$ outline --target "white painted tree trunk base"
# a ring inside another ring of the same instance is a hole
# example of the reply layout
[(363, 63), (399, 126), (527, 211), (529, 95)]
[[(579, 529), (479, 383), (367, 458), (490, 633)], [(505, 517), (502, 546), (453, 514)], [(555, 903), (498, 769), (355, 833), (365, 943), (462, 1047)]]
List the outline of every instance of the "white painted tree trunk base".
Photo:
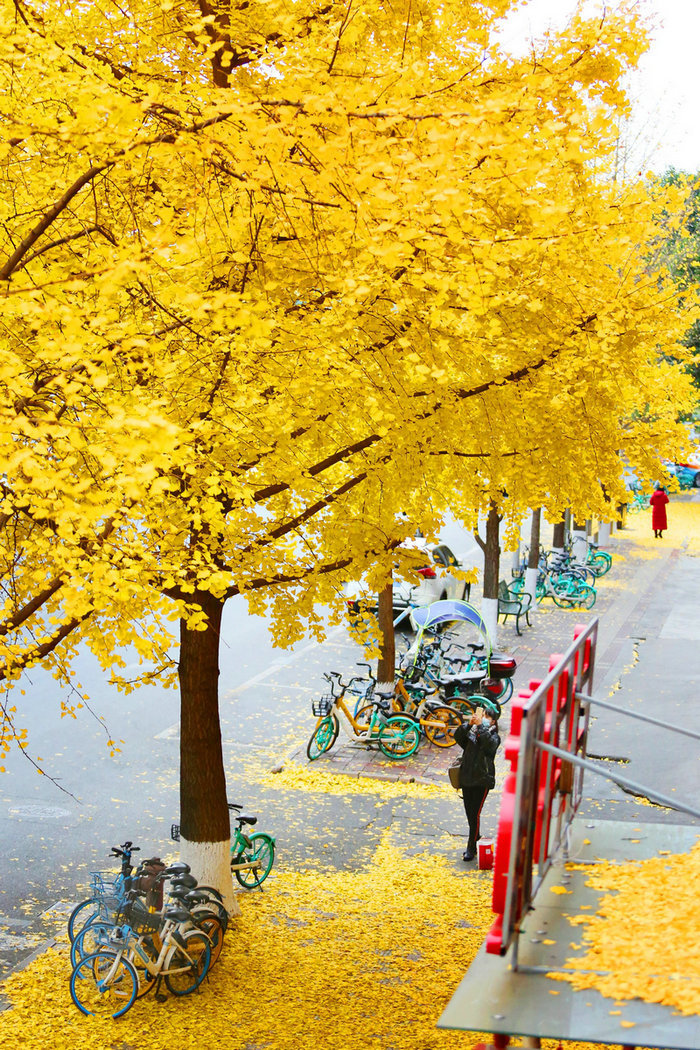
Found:
[(598, 543), (599, 547), (604, 548), (610, 543), (612, 531), (610, 522), (601, 522), (599, 526), (598, 537)]
[(498, 631), (498, 599), (482, 597), (481, 608), (481, 615), (486, 625), (493, 649), (497, 647)]
[(572, 557), (575, 562), (582, 565), (586, 564), (588, 552), (588, 544), (585, 531), (574, 531), (572, 538)]
[(524, 592), (531, 596), (531, 602), (528, 614), (531, 618), (536, 607), (536, 589), (538, 576), (539, 572), (538, 568), (531, 568), (527, 567), (525, 574)]
[(181, 838), (180, 843), (180, 859), (190, 866), (192, 875), (203, 885), (211, 886), (221, 893), (224, 905), (230, 917), (239, 917), (242, 913), (234, 892), (232, 876), (230, 868), (230, 840), (215, 842), (194, 842)]

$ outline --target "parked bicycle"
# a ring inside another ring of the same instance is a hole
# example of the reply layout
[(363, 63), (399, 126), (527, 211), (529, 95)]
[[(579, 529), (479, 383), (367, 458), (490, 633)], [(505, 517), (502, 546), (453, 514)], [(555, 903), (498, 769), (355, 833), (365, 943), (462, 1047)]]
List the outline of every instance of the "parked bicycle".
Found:
[(140, 847), (136, 846), (129, 840), (118, 847), (111, 847), (110, 856), (121, 859), (121, 867), (118, 874), (104, 871), (90, 871), (91, 896), (78, 904), (71, 913), (68, 920), (68, 935), (71, 942), (84, 926), (100, 918), (109, 921), (114, 912), (126, 898), (126, 892), (129, 886), (128, 881), (134, 868), (131, 862), (132, 854), (139, 851)]
[[(234, 818), (238, 825), (232, 832), (230, 855), (230, 869), (241, 886), (249, 889), (259, 887), (268, 876), (274, 863), (276, 841), (274, 837), (264, 832), (258, 832), (248, 835), (243, 831), (244, 824), (252, 827), (257, 824), (258, 817), (237, 815)], [(176, 841), (180, 841), (180, 825), (175, 823), (171, 825), (171, 837)], [(243, 805), (228, 803), (228, 807), (232, 814), (243, 809)]]
[[(106, 946), (112, 931), (125, 917), (127, 902), (130, 916), (140, 917), (147, 926), (163, 915), (163, 885), (167, 879), (169, 901), (188, 911), (190, 925), (204, 932), (209, 939), (212, 953), (211, 964), (217, 961), (223, 945), (224, 935), (228, 925), (228, 915), (219, 893), (211, 887), (199, 887), (186, 862), (177, 862), (167, 867), (158, 860), (145, 861), (135, 872), (123, 904), (109, 920), (100, 917), (87, 924), (76, 934), (71, 946), (71, 962), (74, 968), (83, 957)], [(152, 938), (149, 934), (146, 945), (153, 949)], [(139, 995), (149, 987), (140, 985)]]
[(563, 608), (569, 607), (582, 607), (589, 610), (596, 602), (596, 591), (592, 586), (583, 582), (578, 578), (560, 573), (557, 577), (549, 573), (544, 573), (537, 583), (536, 601), (541, 602), (547, 597), (551, 598), (556, 605)]
[(345, 694), (352, 683), (362, 679), (358, 676), (343, 684), (339, 671), (323, 674), (330, 685), (331, 693), (312, 701), (312, 712), (318, 721), (307, 745), (307, 755), (312, 762), (331, 749), (338, 736), (342, 719), (344, 727), (357, 741), (372, 746), (377, 746), (389, 759), (400, 759), (408, 757), (416, 751), (420, 742), (420, 731), (414, 720), (404, 715), (392, 715), (390, 704), (385, 699), (372, 699), (360, 706), (356, 713), (352, 712), (345, 701)]
[(99, 925), (98, 930), (105, 941), (97, 950), (81, 957), (74, 966), (70, 980), (70, 990), (73, 1001), (80, 1011), (89, 1015), (120, 1017), (129, 1010), (138, 996), (146, 993), (159, 978), (163, 978), (168, 989), (177, 996), (190, 994), (201, 984), (211, 964), (211, 941), (204, 932), (191, 927), (191, 915), (187, 908), (178, 905), (166, 907), (162, 914), (152, 914), (138, 905), (134, 891), (129, 891), (126, 904), (120, 909), (118, 923), (110, 927)]

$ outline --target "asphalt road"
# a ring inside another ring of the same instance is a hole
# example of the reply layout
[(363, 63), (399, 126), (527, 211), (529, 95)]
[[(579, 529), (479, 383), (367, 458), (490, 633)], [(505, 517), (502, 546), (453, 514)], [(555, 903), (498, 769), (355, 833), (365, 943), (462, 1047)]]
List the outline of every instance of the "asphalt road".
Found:
[[(27, 754), (37, 758), (58, 785), (38, 773), (32, 762), (15, 749), (5, 762), (6, 774), (0, 774), (0, 855), (3, 861), (0, 888), (0, 966), (14, 959), (26, 935), (36, 929), (36, 917), (57, 901), (81, 900), (88, 868), (110, 868), (109, 847), (130, 838), (141, 845), (146, 855), (176, 850), (169, 840), (170, 823), (178, 816), (178, 692), (148, 685), (126, 696), (107, 684), (105, 674), (89, 653), (76, 660), (76, 677), (90, 696), (90, 709), (79, 711), (76, 718), (60, 716), (60, 700), (69, 695), (44, 669), (33, 669), (22, 684), (26, 695), (18, 699), (17, 724), (28, 729)], [(227, 604), (222, 631), (221, 664), (222, 696), (230, 695), (240, 686), (287, 661), (291, 665), (301, 657), (273, 649), (265, 621), (249, 616), (241, 598)], [(247, 688), (234, 700), (222, 702), (227, 724), (228, 753), (234, 738), (241, 752), (272, 730), (275, 705), (265, 704), (265, 690)], [(107, 744), (108, 735), (124, 742), (121, 754), (111, 758)], [(109, 733), (97, 716), (104, 717)], [(296, 647), (302, 656), (307, 646)]]

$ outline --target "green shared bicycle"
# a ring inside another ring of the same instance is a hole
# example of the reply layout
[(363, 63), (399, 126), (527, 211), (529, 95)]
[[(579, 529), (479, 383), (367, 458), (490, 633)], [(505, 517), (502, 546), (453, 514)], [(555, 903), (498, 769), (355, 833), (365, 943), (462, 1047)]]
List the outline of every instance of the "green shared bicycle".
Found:
[[(256, 832), (249, 835), (242, 830), (245, 825), (252, 827), (257, 823), (257, 816), (235, 815), (237, 826), (232, 829), (230, 860), (231, 871), (240, 885), (248, 889), (260, 887), (270, 873), (274, 862), (276, 841), (274, 837), (264, 832)], [(171, 837), (176, 841), (180, 841), (180, 824), (171, 824)], [(227, 803), (232, 815), (243, 809), (242, 805)]]

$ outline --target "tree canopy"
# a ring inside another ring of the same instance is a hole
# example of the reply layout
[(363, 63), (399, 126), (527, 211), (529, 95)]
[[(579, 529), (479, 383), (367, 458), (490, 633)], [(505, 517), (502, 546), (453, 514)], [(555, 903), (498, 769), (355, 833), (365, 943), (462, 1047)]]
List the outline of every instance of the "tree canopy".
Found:
[(606, 177), (615, 142), (611, 115), (626, 104), (620, 78), (645, 47), (644, 32), (629, 4), (592, 20), (581, 17), (519, 59), (502, 52), (494, 36), (509, 0), (323, 2), (264, 0), (65, 5), (1, 0), (0, 69), (4, 84), (0, 122), (0, 272), (2, 301), (0, 407), (2, 446), (0, 674), (9, 681), (31, 662), (52, 660), (59, 676), (73, 646), (86, 642), (107, 666), (118, 666), (120, 645), (133, 642), (144, 659), (174, 674), (165, 655), (173, 616), (203, 635), (214, 604), (243, 592), (255, 612), (269, 605), (280, 641), (314, 622), (316, 604), (338, 603), (341, 580), (371, 568), (380, 577), (400, 537), (399, 511), (430, 534), (448, 504), (470, 524), (495, 496), (513, 518), (529, 505), (603, 510), (605, 493), (620, 493), (618, 450), (649, 464), (681, 440), (676, 411), (690, 398), (688, 382), (659, 352), (676, 347), (685, 327), (676, 289), (646, 256), (658, 208), (642, 183), (619, 185)]
[[(700, 288), (700, 184), (697, 177), (670, 168), (659, 181), (662, 187), (675, 189), (677, 194), (676, 208), (670, 213), (666, 210), (663, 214), (661, 248), (674, 280), (684, 294), (696, 297)], [(684, 335), (683, 344), (689, 351), (683, 366), (691, 377), (696, 388), (700, 390), (700, 320), (696, 317)]]

